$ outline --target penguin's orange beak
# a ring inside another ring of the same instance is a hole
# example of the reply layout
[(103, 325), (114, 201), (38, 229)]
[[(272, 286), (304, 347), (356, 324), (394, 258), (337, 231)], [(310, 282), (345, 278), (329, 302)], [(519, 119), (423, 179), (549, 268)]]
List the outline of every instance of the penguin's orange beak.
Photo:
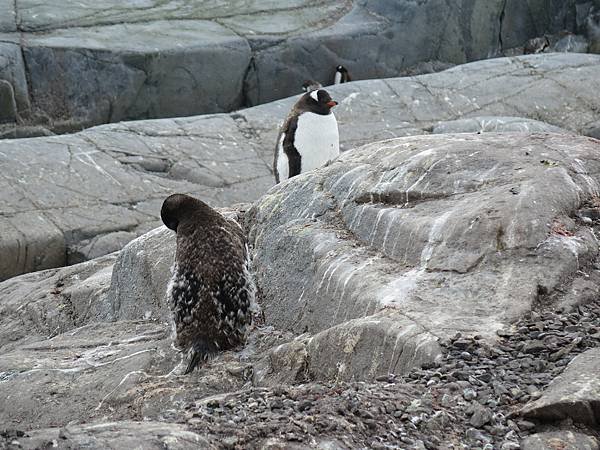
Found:
[(329, 107), (333, 107), (337, 105), (338, 103), (336, 101), (330, 100), (332, 101), (327, 102), (327, 104)]

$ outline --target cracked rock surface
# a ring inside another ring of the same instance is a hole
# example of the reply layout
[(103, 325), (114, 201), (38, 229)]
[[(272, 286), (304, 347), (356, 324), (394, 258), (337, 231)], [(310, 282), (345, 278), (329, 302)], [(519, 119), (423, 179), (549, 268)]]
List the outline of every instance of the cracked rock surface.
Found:
[[(597, 140), (564, 134), (484, 133), (403, 137), (367, 145), (345, 154), (333, 164), (278, 185), (253, 206), (222, 211), (244, 223), (250, 234), (263, 314), (242, 350), (225, 352), (186, 377), (171, 372), (181, 359), (172, 347), (164, 294), (174, 251), (173, 233), (162, 226), (128, 244), (122, 251), (73, 266), (27, 274), (0, 283), (0, 412), (0, 448), (37, 448), (45, 446), (104, 448), (136, 440), (149, 448), (209, 446), (219, 448), (400, 448), (404, 449), (513, 448), (545, 442), (597, 446), (596, 417), (597, 396), (596, 370), (600, 325), (598, 244), (594, 236), (600, 231), (598, 189), (600, 163)], [(529, 414), (529, 410), (548, 408), (553, 402), (561, 404), (565, 415)]]
[(298, 93), (303, 79), (315, 79), (326, 85), (332, 83), (335, 66), (345, 64), (356, 79), (392, 77), (413, 71), (424, 65), (441, 67), (502, 55), (504, 49), (520, 46), (530, 38), (567, 29), (574, 32), (586, 16), (580, 1), (540, 0), (468, 2), (455, 3), (439, 0), (429, 2), (370, 0), (303, 0), (284, 2), (270, 0), (242, 1), (111, 0), (100, 3), (92, 0), (1, 0), (0, 5), (0, 77), (12, 85), (18, 114), (12, 127), (3, 129), (7, 137), (79, 130), (83, 127), (124, 120), (180, 116), (227, 111), (263, 103)]
[[(255, 200), (274, 184), (271, 167), (277, 130), (296, 98), (291, 97), (234, 113), (121, 123), (96, 127), (76, 134), (0, 141), (0, 222), (3, 232), (0, 236), (0, 279), (32, 271), (75, 263), (119, 249), (126, 241), (158, 225), (158, 214), (163, 198), (174, 192), (191, 193), (217, 207)], [(401, 136), (425, 134), (444, 126), (453, 131), (524, 131), (556, 131), (558, 126), (568, 132), (581, 133), (598, 124), (599, 98), (584, 94), (600, 91), (600, 81), (597, 76), (600, 56), (577, 54), (553, 54), (479, 61), (434, 74), (405, 78), (360, 81), (332, 87), (330, 91), (339, 104), (335, 111), (339, 124), (342, 150), (347, 150), (366, 143)]]
[[(545, 297), (572, 290), (598, 257), (598, 242), (593, 230), (576, 215), (598, 200), (600, 160), (597, 140), (560, 134), (489, 134), (483, 135), (456, 134), (407, 137), (378, 142), (345, 153), (329, 166), (280, 184), (257, 201), (250, 212), (250, 240), (255, 249), (254, 265), (266, 317), (273, 323), (298, 333), (308, 332), (312, 335), (300, 341), (309, 370), (317, 378), (371, 378), (391, 372), (400, 374), (412, 366), (434, 361), (439, 353), (436, 342), (460, 332), (490, 337), (507, 323), (514, 322)], [(274, 360), (283, 359), (286, 351), (280, 350)], [(297, 344), (288, 349), (298, 353)]]

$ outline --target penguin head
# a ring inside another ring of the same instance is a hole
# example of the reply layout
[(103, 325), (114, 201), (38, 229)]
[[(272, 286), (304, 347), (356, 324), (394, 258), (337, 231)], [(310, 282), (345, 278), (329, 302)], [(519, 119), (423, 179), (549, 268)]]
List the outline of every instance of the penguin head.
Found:
[(302, 109), (319, 114), (329, 114), (332, 107), (336, 106), (338, 103), (332, 99), (328, 92), (322, 89), (317, 89), (319, 90), (314, 90), (305, 94), (301, 99), (304, 104)]
[(347, 73), (348, 71), (343, 65), (339, 65), (336, 67), (336, 71), (342, 73)]
[(161, 208), (161, 218), (164, 224), (170, 229), (177, 232), (181, 223), (191, 219), (196, 222), (200, 220), (204, 217), (209, 216), (213, 214), (212, 209), (202, 201), (188, 195), (182, 194), (173, 194), (165, 199)]

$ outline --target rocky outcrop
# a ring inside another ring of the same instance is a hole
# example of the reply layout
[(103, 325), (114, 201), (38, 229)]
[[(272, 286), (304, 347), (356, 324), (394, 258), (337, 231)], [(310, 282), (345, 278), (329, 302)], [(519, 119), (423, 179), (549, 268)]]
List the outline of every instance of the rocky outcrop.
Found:
[(547, 421), (558, 421), (570, 417), (574, 422), (586, 424), (592, 427), (597, 427), (600, 423), (600, 380), (597, 375), (600, 371), (600, 347), (581, 354), (572, 361), (561, 376), (557, 377), (549, 386), (540, 399), (527, 405), (522, 412), (526, 416)]
[[(539, 392), (574, 355), (598, 342), (598, 311), (584, 305), (565, 317), (531, 311), (552, 303), (566, 307), (598, 297), (584, 283), (596, 283), (598, 217), (597, 186), (599, 163), (596, 140), (564, 134), (484, 133), (406, 137), (371, 144), (348, 153), (329, 166), (291, 180), (271, 190), (246, 215), (254, 253), (253, 270), (257, 273), (264, 315), (240, 352), (225, 352), (186, 378), (172, 373), (181, 358), (172, 348), (164, 294), (174, 251), (173, 233), (161, 227), (128, 244), (121, 252), (70, 267), (27, 274), (0, 283), (0, 400), (5, 407), (0, 410), (0, 443), (18, 442), (25, 449), (50, 443), (97, 448), (134, 438), (148, 446), (177, 441), (182, 446), (212, 445), (226, 441), (241, 447), (297, 444), (299, 449), (320, 442), (352, 447), (397, 442), (400, 435), (405, 446), (436, 447), (447, 441), (515, 449), (520, 436), (534, 432), (535, 423), (507, 417), (518, 403), (547, 397)], [(594, 373), (592, 353), (583, 353), (548, 390), (559, 384), (568, 392), (589, 392), (586, 374)], [(225, 212), (241, 219), (246, 206)], [(569, 443), (567, 430), (558, 436)], [(595, 400), (585, 397), (592, 411)]]
[(188, 426), (175, 424), (167, 424), (159, 422), (116, 422), (85, 425), (73, 425), (60, 429), (61, 428), (39, 430), (25, 434), (21, 433), (11, 436), (13, 442), (18, 442), (19, 448), (30, 449), (59, 447), (72, 449), (81, 448), (99, 449), (104, 448), (140, 448), (156, 450), (167, 448), (186, 449), (209, 448), (211, 443), (203, 436), (190, 431)]
[[(123, 2), (99, 3), (89, 0), (72, 3), (67, 9), (61, 2), (39, 3), (32, 0), (18, 0), (0, 5), (0, 77), (12, 85), (23, 123), (44, 125), (53, 132), (71, 131), (98, 124), (123, 120), (179, 116), (226, 111), (270, 101), (298, 93), (303, 79), (316, 79), (325, 84), (331, 83), (335, 66), (341, 63), (347, 66), (355, 79), (393, 77), (424, 64), (456, 64), (501, 55), (504, 49), (521, 45), (529, 38), (566, 29), (576, 32), (578, 11), (583, 21), (587, 15), (579, 1), (520, 1), (490, 0), (482, 4), (475, 2), (449, 3), (441, 1), (427, 2), (370, 0), (365, 2), (304, 0), (287, 5), (268, 2), (207, 2), (182, 6), (175, 1)], [(8, 75), (3, 60), (7, 58), (12, 60)]]
[[(272, 154), (278, 126), (295, 100), (290, 98), (235, 113), (126, 123), (97, 127), (77, 134), (19, 140), (4, 140), (0, 145), (0, 163), (4, 168), (0, 181), (0, 225), (4, 231), (0, 237), (0, 279), (31, 271), (75, 263), (120, 248), (124, 242), (159, 225), (158, 214), (162, 200), (172, 192), (188, 192), (217, 207), (255, 200), (273, 185)], [(429, 133), (438, 123), (462, 119), (480, 122), (482, 116), (517, 116), (540, 121), (578, 133), (597, 125), (598, 98), (581, 94), (600, 90), (597, 74), (600, 57), (594, 55), (554, 54), (477, 62), (426, 76), (357, 82), (331, 87), (331, 93), (340, 103), (336, 109), (340, 129), (341, 145), (345, 150), (373, 141), (401, 136)], [(548, 125), (544, 128), (524, 121), (528, 130), (556, 130)], [(500, 129), (515, 129), (504, 125)]]
[[(576, 219), (576, 212), (598, 200), (598, 141), (566, 135), (489, 134), (484, 137), (460, 134), (401, 138), (368, 145), (344, 154), (328, 167), (278, 185), (261, 198), (250, 212), (250, 240), (256, 251), (254, 265), (267, 321), (281, 328), (311, 335), (302, 341), (310, 375), (319, 378), (375, 377), (389, 372), (402, 373), (417, 363), (433, 362), (436, 357), (435, 342), (461, 332), (490, 338), (496, 331), (529, 311), (534, 303), (567, 291), (580, 270), (597, 260), (598, 246), (593, 230)], [(299, 351), (297, 343), (289, 348), (293, 352)], [(273, 357), (282, 359), (282, 351)]]
[(582, 434), (583, 433), (566, 432), (550, 432), (535, 434), (525, 439), (521, 444), (521, 450), (553, 450), (558, 448), (562, 450), (598, 450), (600, 447), (598, 440), (596, 438)]

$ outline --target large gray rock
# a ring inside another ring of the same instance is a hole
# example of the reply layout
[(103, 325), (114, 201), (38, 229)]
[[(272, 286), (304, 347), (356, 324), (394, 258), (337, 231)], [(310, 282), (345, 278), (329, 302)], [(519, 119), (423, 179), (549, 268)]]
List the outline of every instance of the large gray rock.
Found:
[(0, 124), (7, 122), (15, 122), (17, 117), (16, 103), (14, 96), (14, 91), (11, 84), (8, 81), (0, 79)]
[(34, 106), (56, 122), (55, 128), (68, 130), (73, 128), (123, 120), (158, 117), (175, 117), (201, 113), (229, 111), (242, 105), (241, 93), (244, 74), (250, 60), (250, 48), (247, 41), (221, 25), (208, 21), (182, 21), (172, 22), (158, 21), (149, 23), (109, 25), (101, 28), (93, 27), (76, 30), (70, 29), (58, 30), (41, 35), (28, 36), (23, 50), (28, 66), (31, 95), (35, 100)]
[[(0, 142), (0, 161), (3, 171), (0, 181), (0, 227), (8, 232), (0, 234), (0, 280), (26, 272), (78, 262), (87, 257), (99, 256), (101, 248), (111, 252), (124, 243), (122, 231), (136, 236), (159, 224), (158, 215), (163, 198), (174, 192), (192, 193), (216, 207), (255, 200), (275, 183), (271, 171), (273, 148), (278, 128), (297, 96), (235, 113), (125, 123), (101, 126), (76, 134)], [(427, 133), (437, 122), (483, 116), (516, 116), (537, 120), (577, 133), (597, 123), (600, 99), (581, 93), (600, 91), (600, 81), (597, 74), (600, 56), (577, 54), (552, 54), (517, 58), (488, 60), (457, 67), (444, 72), (417, 77), (355, 82), (332, 87), (330, 91), (340, 103), (335, 111), (340, 126), (341, 146), (345, 150), (376, 140)]]
[[(15, 62), (16, 78), (6, 78), (14, 85), (21, 111), (32, 124), (48, 122), (53, 131), (76, 130), (86, 126), (126, 119), (140, 119), (225, 111), (278, 99), (298, 93), (303, 79), (316, 79), (325, 84), (332, 83), (334, 67), (341, 63), (348, 66), (355, 79), (393, 77), (429, 62), (457, 64), (503, 54), (503, 49), (520, 45), (529, 38), (565, 28), (576, 32), (576, 0), (501, 0), (449, 2), (438, 0), (425, 2), (372, 0), (366, 1), (302, 0), (285, 3), (270, 0), (190, 3), (183, 5), (176, 1), (109, 1), (100, 3), (90, 0), (64, 2), (60, 1), (4, 0), (0, 3), (0, 40), (14, 46), (25, 58)], [(31, 100), (32, 115), (24, 102)], [(29, 80), (30, 92), (21, 81)]]
[(55, 428), (29, 431), (26, 436), (16, 438), (11, 442), (18, 442), (19, 448), (30, 449), (51, 448), (55, 446), (62, 448), (75, 449), (79, 448), (98, 449), (139, 448), (155, 450), (159, 450), (167, 448), (181, 450), (187, 449), (210, 448), (210, 443), (204, 437), (189, 430), (188, 426), (178, 424), (146, 421), (142, 422), (122, 421), (116, 422), (95, 423), (86, 425), (72, 425), (62, 428)]
[[(582, 23), (582, 27), (585, 31), (587, 37), (589, 41), (589, 51), (592, 53), (600, 53), (600, 3), (596, 0), (587, 3), (587, 7), (590, 9), (582, 8)], [(586, 5), (585, 2), (582, 6)]]
[(51, 337), (63, 333), (92, 321), (111, 316), (112, 308), (106, 298), (109, 287), (116, 255), (113, 254), (74, 266), (37, 272), (14, 278), (4, 283), (0, 283), (0, 314), (3, 318), (0, 322), (0, 352), (4, 353), (13, 349), (18, 345)]
[[(533, 303), (553, 294), (568, 291), (569, 283), (598, 256), (598, 244), (591, 229), (573, 220), (577, 211), (599, 194), (600, 147), (597, 141), (560, 134), (501, 134), (471, 135), (459, 134), (400, 138), (368, 145), (344, 154), (328, 167), (292, 179), (270, 190), (250, 211), (250, 238), (256, 253), (253, 262), (267, 322), (279, 328), (311, 335), (290, 347), (290, 352), (306, 352), (309, 373), (318, 378), (376, 377), (391, 372), (404, 373), (414, 365), (436, 362), (438, 339), (446, 339), (458, 332), (494, 339), (496, 331), (529, 311)], [(285, 352), (280, 351), (275, 360), (284, 358)]]
[(579, 433), (575, 433), (570, 431), (560, 431), (558, 432), (547, 432), (534, 434), (524, 439), (521, 443), (521, 450), (596, 450), (600, 449), (598, 441), (596, 438)]
[[(18, 40), (13, 41), (0, 39), (0, 78), (11, 84), (14, 98), (18, 112), (27, 115), (30, 107), (29, 94), (26, 75), (21, 49), (18, 44)], [(2, 5), (0, 2), (0, 17), (2, 16)], [(0, 18), (0, 26), (2, 19)]]
[(600, 422), (600, 376), (600, 348), (596, 348), (587, 351), (573, 359), (563, 374), (554, 379), (539, 399), (526, 405), (521, 414), (526, 416), (548, 421), (557, 421), (565, 418), (569, 418), (578, 423), (583, 423), (596, 428)]

